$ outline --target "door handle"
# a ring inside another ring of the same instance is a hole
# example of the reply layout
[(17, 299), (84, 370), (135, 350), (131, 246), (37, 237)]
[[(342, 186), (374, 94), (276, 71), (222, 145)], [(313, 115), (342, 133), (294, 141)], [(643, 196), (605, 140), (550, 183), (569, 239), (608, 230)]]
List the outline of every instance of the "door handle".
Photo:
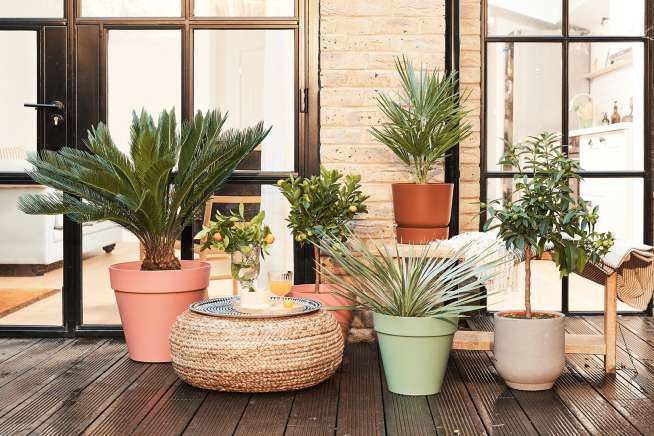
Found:
[(26, 103), (25, 102), (24, 107), (31, 107), (37, 109), (53, 109), (61, 111), (65, 110), (64, 109), (64, 104), (60, 101), (56, 101), (56, 100), (49, 103)]

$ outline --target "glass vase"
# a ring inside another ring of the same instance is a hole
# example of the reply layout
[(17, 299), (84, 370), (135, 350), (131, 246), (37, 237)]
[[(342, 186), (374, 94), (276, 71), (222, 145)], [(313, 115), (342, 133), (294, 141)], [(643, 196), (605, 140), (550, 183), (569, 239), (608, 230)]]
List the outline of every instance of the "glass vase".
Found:
[(255, 284), (260, 272), (260, 268), (261, 246), (244, 246), (231, 254), (231, 272), (232, 278), (238, 282), (239, 295), (245, 292), (255, 292)]

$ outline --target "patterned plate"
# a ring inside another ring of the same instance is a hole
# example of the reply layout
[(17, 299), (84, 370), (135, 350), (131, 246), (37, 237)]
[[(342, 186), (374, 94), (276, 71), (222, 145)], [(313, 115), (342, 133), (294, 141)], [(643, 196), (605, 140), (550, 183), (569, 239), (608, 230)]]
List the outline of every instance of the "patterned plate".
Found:
[(190, 310), (196, 313), (212, 316), (254, 319), (277, 318), (301, 315), (317, 311), (321, 309), (321, 304), (316, 301), (304, 298), (284, 297), (272, 296), (273, 304), (280, 301), (287, 300), (305, 305), (303, 309), (286, 312), (282, 313), (278, 311), (251, 313), (246, 313), (238, 311), (236, 307), (240, 301), (239, 297), (223, 297), (199, 301), (194, 303), (189, 306)]

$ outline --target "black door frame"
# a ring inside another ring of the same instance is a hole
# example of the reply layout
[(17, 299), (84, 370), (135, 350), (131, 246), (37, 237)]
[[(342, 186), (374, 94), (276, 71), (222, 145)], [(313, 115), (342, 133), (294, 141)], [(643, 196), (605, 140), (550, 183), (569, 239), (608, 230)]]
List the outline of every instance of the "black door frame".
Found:
[[(512, 178), (515, 173), (507, 172), (489, 171), (487, 164), (487, 139), (486, 134), (487, 112), (487, 70), (486, 65), (488, 43), (526, 43), (530, 42), (557, 43), (562, 44), (562, 122), (562, 144), (569, 144), (568, 129), (569, 113), (567, 109), (568, 101), (568, 82), (569, 44), (583, 42), (639, 42), (643, 44), (644, 62), (644, 106), (643, 110), (644, 122), (644, 144), (643, 171), (583, 171), (581, 174), (590, 178), (634, 178), (643, 180), (643, 236), (645, 244), (652, 244), (652, 155), (653, 126), (652, 95), (651, 67), (654, 54), (654, 46), (651, 42), (654, 32), (652, 28), (654, 21), (654, 0), (644, 0), (644, 36), (581, 36), (569, 35), (568, 27), (569, 13), (569, 0), (560, 0), (562, 5), (562, 34), (555, 36), (489, 36), (487, 30), (488, 0), (481, 0), (482, 75), (481, 84), (482, 93), (481, 128), (480, 201), (486, 201), (487, 193), (487, 183), (489, 179)], [(562, 280), (562, 312), (571, 315), (602, 315), (603, 311), (589, 311), (579, 312), (569, 311), (569, 280), (565, 276)], [(623, 315), (652, 315), (653, 306), (651, 301), (644, 312), (618, 312)], [(480, 230), (484, 227), (485, 215), (481, 215)]]
[[(195, 28), (263, 29), (286, 28), (295, 31), (295, 66), (296, 160), (295, 171), (288, 173), (236, 171), (228, 180), (228, 184), (271, 184), (291, 174), (303, 176), (317, 174), (319, 167), (319, 141), (318, 40), (319, 19), (317, 2), (310, 0), (295, 0), (296, 17), (282, 18), (241, 18), (217, 19), (192, 16), (193, 0), (180, 0), (182, 15), (178, 18), (79, 18), (80, 0), (61, 0), (64, 5), (64, 17), (53, 19), (0, 19), (0, 30), (39, 30), (39, 59), (66, 60), (66, 67), (62, 77), (47, 83), (39, 68), (39, 103), (47, 96), (43, 84), (52, 82), (66, 90), (66, 126), (64, 138), (58, 138), (57, 142), (81, 147), (81, 137), (87, 128), (87, 121), (93, 123), (106, 118), (106, 77), (101, 69), (106, 56), (106, 43), (103, 39), (107, 29), (126, 28), (130, 29), (165, 28), (180, 29), (182, 40), (182, 118), (186, 120), (192, 117), (193, 96), (192, 81), (192, 33)], [(82, 275), (82, 226), (64, 217), (64, 276), (62, 294), (62, 326), (30, 325), (0, 325), (0, 337), (73, 337), (96, 336), (119, 337), (123, 335), (121, 325), (83, 324)], [(302, 248), (295, 244), (294, 259), (296, 277), (303, 282), (313, 282), (313, 255), (308, 247)], [(42, 51), (46, 26), (65, 32), (65, 54), (48, 57)], [(83, 53), (84, 35), (79, 36), (92, 26), (99, 28), (100, 46), (100, 58), (92, 59)], [(85, 88), (80, 86), (86, 62), (97, 63), (97, 83)], [(0, 173), (0, 184), (35, 184), (26, 174)], [(193, 255), (192, 229), (188, 226), (181, 235), (183, 259), (191, 259)], [(45, 115), (40, 115), (38, 144), (43, 144)], [(90, 119), (79, 122), (81, 113), (88, 119), (91, 112)], [(93, 88), (97, 84), (97, 93), (93, 96)], [(53, 144), (48, 149), (57, 149)]]

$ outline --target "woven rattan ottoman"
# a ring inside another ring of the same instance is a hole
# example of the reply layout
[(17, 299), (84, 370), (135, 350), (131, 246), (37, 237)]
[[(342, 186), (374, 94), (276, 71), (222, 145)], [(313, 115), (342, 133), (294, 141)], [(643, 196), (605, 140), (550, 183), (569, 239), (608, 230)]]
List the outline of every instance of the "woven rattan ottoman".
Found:
[(253, 319), (220, 318), (187, 311), (178, 317), (171, 330), (170, 341), (173, 368), (180, 378), (192, 386), (206, 389), (235, 392), (271, 392), (301, 389), (321, 383), (332, 376), (342, 361), (344, 342), (340, 327), (333, 317), (321, 309), (313, 313), (285, 318)]

